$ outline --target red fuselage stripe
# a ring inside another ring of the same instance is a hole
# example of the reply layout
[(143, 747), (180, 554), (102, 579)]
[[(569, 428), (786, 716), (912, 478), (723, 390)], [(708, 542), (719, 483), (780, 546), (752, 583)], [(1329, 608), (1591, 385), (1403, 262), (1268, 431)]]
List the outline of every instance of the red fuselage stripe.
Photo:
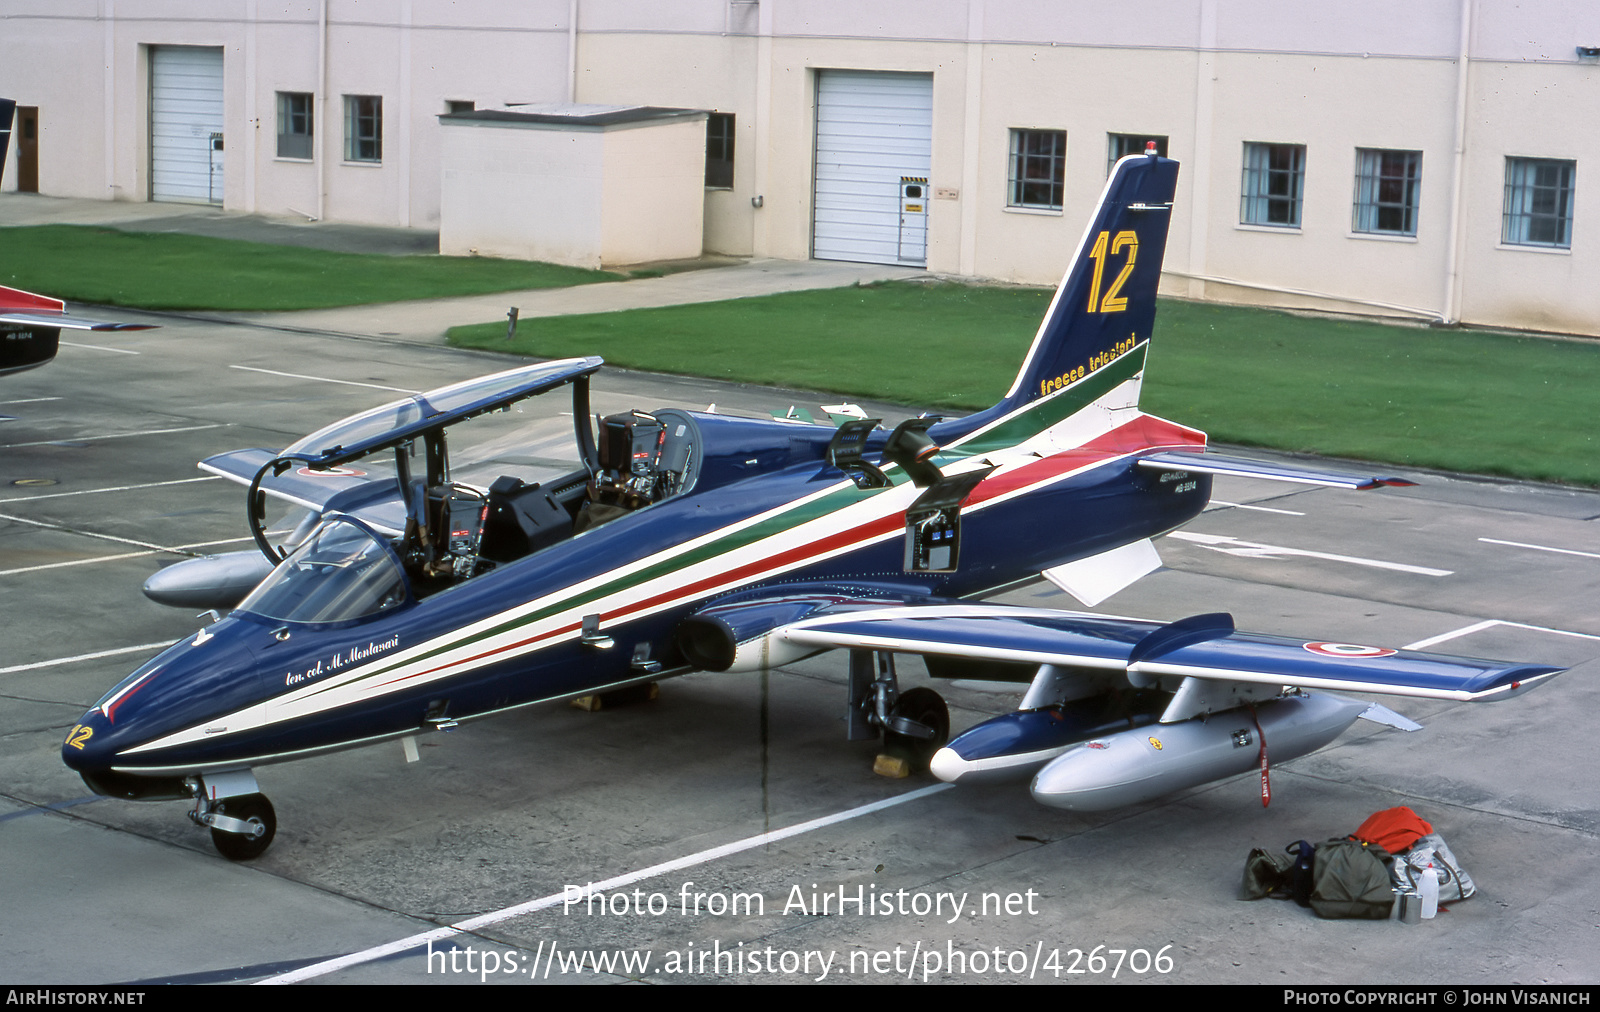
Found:
[[(1076, 448), (1058, 453), (980, 483), (966, 501), (969, 506), (985, 502), (1020, 488), (1065, 475), (1126, 454), (1158, 447), (1204, 445), (1205, 434), (1152, 416), (1142, 415)], [(765, 572), (778, 571), (826, 554), (840, 547), (870, 541), (901, 526), (901, 516), (891, 514), (796, 548), (629, 605), (600, 617), (613, 622), (677, 599), (691, 598), (725, 584), (751, 579)], [(577, 631), (581, 625), (572, 622), (554, 630), (461, 659), (396, 678), (380, 684), (390, 685), (479, 661)]]

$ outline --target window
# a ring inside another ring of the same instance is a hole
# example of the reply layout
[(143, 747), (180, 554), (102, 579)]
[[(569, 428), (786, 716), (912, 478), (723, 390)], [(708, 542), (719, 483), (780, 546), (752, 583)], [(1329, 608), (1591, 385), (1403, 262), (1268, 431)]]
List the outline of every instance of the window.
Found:
[(1300, 227), (1303, 192), (1305, 147), (1301, 145), (1246, 143), (1244, 147), (1244, 161), (1240, 218), (1242, 224), (1295, 228)]
[(1109, 142), (1108, 149), (1107, 176), (1118, 161), (1128, 155), (1146, 153), (1148, 143), (1155, 142), (1158, 155), (1166, 158), (1168, 137), (1162, 136), (1108, 133)]
[(1416, 216), (1422, 152), (1372, 149), (1357, 149), (1356, 186), (1352, 230), (1361, 233), (1416, 236)]
[(277, 158), (313, 159), (313, 95), (306, 93), (277, 92)]
[(1546, 159), (1507, 158), (1502, 239), (1504, 244), (1570, 248), (1575, 161)]
[(382, 162), (382, 96), (356, 96), (348, 95), (344, 97), (345, 119), (345, 160), (355, 162)]
[(448, 114), (460, 114), (475, 112), (475, 101), (467, 100), (448, 100), (446, 103)]
[(1009, 178), (1007, 206), (1056, 210), (1062, 209), (1066, 135), (1064, 131), (1013, 129), (1011, 133)]
[(733, 188), (735, 114), (714, 112), (709, 114), (707, 122), (707, 141), (705, 175), (705, 186), (711, 188)]

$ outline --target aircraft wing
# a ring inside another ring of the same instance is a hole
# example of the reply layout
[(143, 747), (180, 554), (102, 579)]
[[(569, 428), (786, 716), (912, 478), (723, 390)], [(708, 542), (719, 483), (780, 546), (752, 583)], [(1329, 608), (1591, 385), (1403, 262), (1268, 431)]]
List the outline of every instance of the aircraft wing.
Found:
[[(406, 509), (393, 478), (375, 478), (358, 467), (342, 466), (317, 469), (296, 462), (279, 473), (268, 472), (262, 477), (261, 489), (277, 498), (318, 513), (337, 512), (355, 516), (384, 533), (399, 534), (405, 529)], [(233, 451), (201, 460), (198, 467), (248, 487), (264, 467), (280, 455), (263, 447)]]
[(1385, 694), (1460, 701), (1487, 701), (1508, 698), (1559, 674), (1564, 668), (1463, 658), (1426, 653), (1238, 632), (1227, 614), (1198, 615), (1172, 624), (1038, 609), (976, 604), (876, 608), (816, 616), (785, 626), (772, 634), (786, 643), (805, 648), (852, 648), (1125, 672), (1133, 686), (1148, 686), (1163, 678)]
[(1310, 468), (1229, 456), (1208, 451), (1158, 451), (1140, 457), (1137, 462), (1138, 467), (1151, 470), (1175, 471), (1244, 477), (1362, 490), (1386, 486), (1397, 487), (1415, 486), (1415, 482), (1397, 477), (1358, 474), (1320, 468)]
[(31, 327), (44, 327), (64, 329), (94, 331), (128, 331), (153, 329), (155, 325), (126, 323), (90, 320), (61, 313), (47, 313), (11, 310), (0, 308), (0, 324), (10, 324)]
[(64, 301), (11, 288), (0, 286), (0, 323), (29, 327), (100, 331), (119, 331), (153, 329), (155, 325), (97, 321), (66, 314)]

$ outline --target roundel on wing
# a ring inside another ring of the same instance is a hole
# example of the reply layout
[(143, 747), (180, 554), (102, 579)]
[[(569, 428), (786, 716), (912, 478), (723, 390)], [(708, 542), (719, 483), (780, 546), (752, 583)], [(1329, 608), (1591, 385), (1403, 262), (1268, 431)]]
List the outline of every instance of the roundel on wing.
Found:
[(1306, 650), (1320, 655), (1352, 659), (1370, 659), (1390, 656), (1399, 652), (1393, 649), (1346, 643), (1324, 642), (1308, 642), (1303, 645)]
[(356, 468), (341, 466), (337, 466), (321, 469), (315, 469), (308, 467), (299, 467), (296, 473), (304, 476), (320, 478), (333, 477), (365, 477), (367, 472)]

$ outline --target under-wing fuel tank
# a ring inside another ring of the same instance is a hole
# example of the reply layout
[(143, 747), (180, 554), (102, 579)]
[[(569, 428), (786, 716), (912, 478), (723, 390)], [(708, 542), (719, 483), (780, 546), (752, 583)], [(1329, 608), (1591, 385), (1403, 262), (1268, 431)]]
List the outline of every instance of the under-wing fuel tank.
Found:
[(1138, 803), (1222, 778), (1247, 772), (1260, 766), (1263, 736), (1271, 763), (1307, 755), (1336, 739), (1370, 704), (1325, 694), (1308, 694), (1280, 698), (1255, 705), (1254, 712), (1242, 708), (1171, 724), (1157, 724), (1098, 737), (1069, 748), (1037, 773), (1030, 788), (1034, 798), (1042, 804), (1077, 811), (1100, 811)]

